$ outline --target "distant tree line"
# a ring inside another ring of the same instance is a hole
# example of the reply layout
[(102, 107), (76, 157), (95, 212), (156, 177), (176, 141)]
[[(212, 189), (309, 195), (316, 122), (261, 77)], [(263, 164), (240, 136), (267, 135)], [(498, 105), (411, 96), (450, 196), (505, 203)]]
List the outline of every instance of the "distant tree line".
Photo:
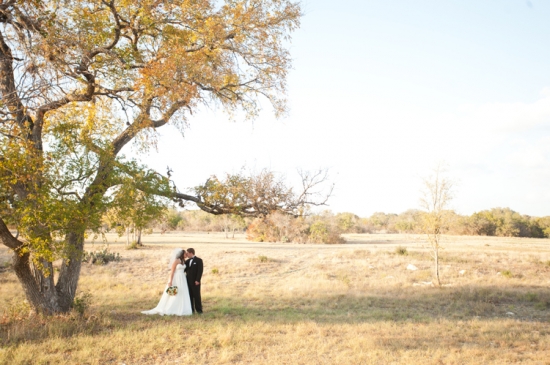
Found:
[[(163, 232), (176, 231), (199, 232), (225, 232), (227, 238), (232, 238), (237, 233), (245, 233), (250, 241), (265, 242), (328, 243), (343, 243), (342, 233), (422, 233), (422, 218), (425, 212), (418, 210), (408, 210), (400, 214), (396, 214), (377, 212), (364, 219), (352, 213), (334, 213), (328, 210), (297, 217), (278, 212), (273, 213), (262, 218), (249, 218), (236, 215), (213, 215), (200, 210), (192, 210), (178, 211), (174, 209), (168, 209), (147, 224), (143, 231), (148, 233), (152, 230)], [(550, 216), (542, 217), (534, 217), (518, 213), (508, 208), (494, 208), (469, 215), (460, 215), (453, 211), (448, 211), (447, 226), (443, 229), (444, 234), (515, 237), (550, 238)], [(105, 219), (104, 227), (108, 230), (116, 230), (120, 232), (132, 232), (132, 227), (122, 230), (120, 224)]]
[[(337, 243), (345, 242), (340, 234), (352, 231), (366, 232), (358, 222), (358, 218), (352, 214), (346, 213), (335, 215), (328, 211), (317, 214), (308, 214), (300, 217), (296, 217), (280, 212), (275, 212), (261, 218), (244, 217), (232, 214), (222, 215), (213, 215), (200, 210), (192, 210), (178, 211), (174, 209), (168, 209), (149, 221), (145, 227), (140, 228), (145, 234), (150, 233), (154, 230), (163, 233), (174, 231), (201, 232), (225, 232), (226, 238), (233, 238), (236, 233), (246, 233), (248, 239), (256, 242)], [(130, 224), (124, 224), (121, 220), (110, 219), (111, 215), (105, 215), (103, 226), (105, 231), (114, 231), (122, 235), (133, 235), (134, 229), (138, 229), (136, 225)]]
[[(542, 217), (535, 217), (521, 214), (508, 208), (494, 208), (489, 210), (485, 210), (468, 215), (461, 215), (451, 211), (446, 212), (449, 216), (448, 225), (444, 230), (446, 234), (463, 235), (495, 236), (506, 237), (519, 237), (546, 238), (550, 237), (550, 216)], [(384, 231), (388, 233), (422, 233), (421, 219), (423, 212), (418, 210), (409, 210), (403, 213), (397, 214), (375, 213), (370, 217), (366, 219), (366, 224), (363, 228), (369, 232)]]

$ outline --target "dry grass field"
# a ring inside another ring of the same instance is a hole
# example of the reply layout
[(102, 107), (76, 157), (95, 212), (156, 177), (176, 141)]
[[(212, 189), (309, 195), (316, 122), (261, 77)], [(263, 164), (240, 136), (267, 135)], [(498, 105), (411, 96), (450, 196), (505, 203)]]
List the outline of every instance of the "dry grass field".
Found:
[[(76, 313), (51, 319), (30, 315), (14, 274), (3, 264), (9, 260), (7, 249), (0, 248), (0, 364), (443, 364), (550, 364), (550, 240), (505, 238), (445, 237), (441, 268), (443, 288), (430, 286), (432, 265), (426, 244), (420, 235), (347, 235), (347, 244), (333, 245), (250, 243), (241, 236), (232, 241), (219, 234), (172, 233), (146, 236), (144, 249), (126, 251), (123, 240), (109, 235), (110, 250), (121, 253), (122, 261), (100, 266), (84, 264), (79, 290), (91, 293), (91, 304), (82, 317)], [(206, 264), (202, 290), (205, 313), (201, 316), (183, 317), (144, 316), (139, 311), (155, 307), (167, 278), (167, 258), (174, 247), (194, 247)], [(102, 243), (88, 243), (86, 250), (100, 249)], [(409, 264), (416, 265), (417, 271), (406, 270)]]

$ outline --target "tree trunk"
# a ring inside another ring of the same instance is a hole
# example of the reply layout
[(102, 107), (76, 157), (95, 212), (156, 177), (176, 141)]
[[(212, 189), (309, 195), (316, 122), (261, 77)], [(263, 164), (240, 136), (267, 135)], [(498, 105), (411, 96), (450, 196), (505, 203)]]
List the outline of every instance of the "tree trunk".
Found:
[[(49, 315), (62, 311), (59, 305), (58, 300), (57, 293), (53, 284), (53, 271), (47, 278), (43, 272), (34, 266), (29, 253), (21, 255), (14, 251), (13, 261), (14, 271), (22, 286), (26, 297), (31, 306), (38, 312)], [(52, 268), (51, 264), (45, 266)]]
[(57, 311), (55, 296), (56, 292), (52, 290), (53, 286), (51, 277), (47, 278), (35, 269), (33, 265), (28, 252), (21, 252), (24, 247), (24, 243), (16, 238), (12, 234), (0, 216), (0, 242), (7, 247), (13, 252), (13, 265), (14, 271), (23, 288), (26, 297), (30, 304), (36, 311), (48, 314)]
[(441, 286), (440, 280), (439, 269), (439, 261), (438, 248), (435, 248), (434, 251), (434, 262), (435, 266), (434, 268), (435, 272), (435, 276), (436, 280), (438, 286)]
[(137, 246), (141, 246), (142, 245), (141, 240), (142, 229), (140, 229), (142, 228), (138, 229), (137, 240), (136, 246), (137, 244)]
[(83, 246), (84, 246), (84, 232), (72, 232), (67, 235), (66, 239), (71, 250), (68, 258), (63, 260), (60, 271), (60, 275), (56, 287), (59, 298), (59, 302), (62, 312), (66, 312), (69, 311), (75, 296), (81, 270)]
[(63, 260), (57, 284), (54, 285), (54, 272), (52, 262), (43, 262), (41, 268), (34, 265), (28, 252), (22, 255), (15, 252), (13, 258), (14, 270), (23, 288), (26, 298), (34, 309), (39, 312), (48, 315), (59, 313), (64, 313), (69, 311), (75, 295), (81, 269), (81, 254), (83, 247), (84, 237), (84, 233), (69, 233), (66, 238), (69, 244), (72, 248), (69, 258)]

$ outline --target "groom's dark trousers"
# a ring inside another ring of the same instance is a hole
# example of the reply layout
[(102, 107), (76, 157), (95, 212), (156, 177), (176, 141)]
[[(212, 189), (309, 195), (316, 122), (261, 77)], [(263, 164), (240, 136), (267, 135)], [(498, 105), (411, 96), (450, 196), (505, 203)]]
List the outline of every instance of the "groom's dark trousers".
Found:
[[(186, 266), (187, 280), (191, 302), (193, 312), (201, 313), (203, 312), (201, 299), (200, 288), (201, 287), (200, 283), (203, 271), (203, 261), (196, 256), (192, 259), (185, 260)], [(194, 282), (199, 282), (199, 285), (198, 285)], [(190, 266), (189, 263), (193, 260)]]

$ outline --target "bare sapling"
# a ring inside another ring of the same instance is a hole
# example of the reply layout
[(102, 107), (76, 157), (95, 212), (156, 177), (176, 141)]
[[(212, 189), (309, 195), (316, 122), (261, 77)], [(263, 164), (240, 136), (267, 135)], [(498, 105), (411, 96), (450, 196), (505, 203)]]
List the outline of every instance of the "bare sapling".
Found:
[(449, 207), (450, 203), (453, 198), (453, 191), (454, 185), (453, 181), (446, 176), (446, 171), (444, 163), (439, 163), (434, 169), (431, 175), (423, 179), (422, 197), (420, 201), (421, 207), (424, 211), (422, 215), (422, 231), (426, 234), (431, 251), (431, 254), (434, 261), (434, 280), (436, 285), (441, 286), (440, 272), (439, 267), (440, 250), (442, 249), (442, 234), (448, 225), (450, 220)]

